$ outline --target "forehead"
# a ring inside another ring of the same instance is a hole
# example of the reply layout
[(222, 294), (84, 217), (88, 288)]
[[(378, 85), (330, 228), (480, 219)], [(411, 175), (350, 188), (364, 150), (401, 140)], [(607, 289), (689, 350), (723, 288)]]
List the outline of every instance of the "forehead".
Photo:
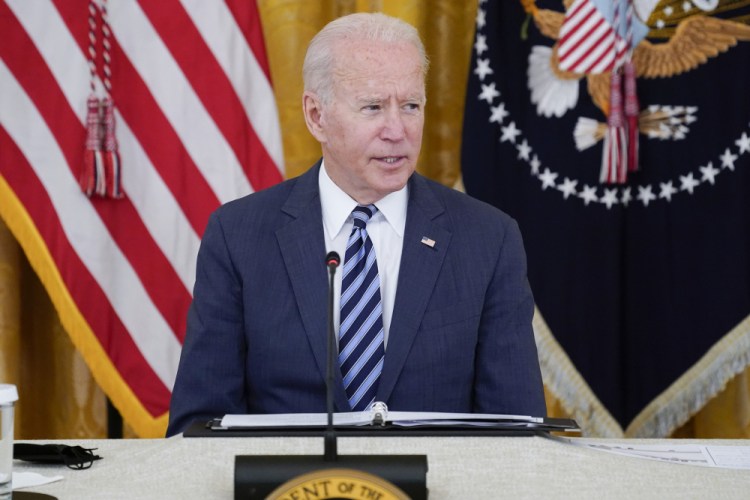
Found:
[(416, 86), (424, 87), (424, 78), (422, 70), (422, 59), (418, 49), (412, 44), (408, 42), (379, 42), (368, 40), (343, 40), (334, 46), (333, 56), (335, 62), (333, 68), (334, 82), (345, 85), (350, 84), (355, 84), (359, 86), (375, 86), (385, 84), (394, 84), (399, 87)]

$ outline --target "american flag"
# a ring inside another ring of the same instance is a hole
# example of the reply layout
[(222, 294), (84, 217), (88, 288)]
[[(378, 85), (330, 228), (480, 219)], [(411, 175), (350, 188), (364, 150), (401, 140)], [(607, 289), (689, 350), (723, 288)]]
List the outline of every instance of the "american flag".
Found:
[[(177, 368), (194, 278), (196, 253), (208, 216), (220, 204), (279, 182), (283, 177), (283, 159), (279, 124), (256, 2), (243, 0), (109, 0), (105, 5), (111, 34), (111, 94), (115, 104), (116, 135), (121, 161), (123, 199), (88, 198), (77, 183), (85, 160), (87, 99), (89, 95), (89, 0), (0, 0), (0, 214), (19, 241), (49, 293), (71, 338), (86, 360), (99, 384), (139, 435), (155, 436), (164, 434), (171, 391)], [(95, 89), (104, 97), (101, 37), (97, 45)], [(102, 0), (92, 3), (101, 23)]]

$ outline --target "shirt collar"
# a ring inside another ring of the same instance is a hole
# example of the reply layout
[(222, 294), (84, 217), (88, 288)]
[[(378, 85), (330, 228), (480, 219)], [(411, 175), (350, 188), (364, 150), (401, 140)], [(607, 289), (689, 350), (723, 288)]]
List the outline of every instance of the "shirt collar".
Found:
[[(358, 203), (333, 182), (327, 173), (324, 162), (322, 162), (319, 174), (319, 188), (320, 192), (323, 223), (329, 238), (334, 239), (339, 233), (353, 210)], [(408, 201), (408, 184), (400, 190), (389, 194), (375, 203), (379, 211), (399, 237), (403, 237), (405, 226)]]

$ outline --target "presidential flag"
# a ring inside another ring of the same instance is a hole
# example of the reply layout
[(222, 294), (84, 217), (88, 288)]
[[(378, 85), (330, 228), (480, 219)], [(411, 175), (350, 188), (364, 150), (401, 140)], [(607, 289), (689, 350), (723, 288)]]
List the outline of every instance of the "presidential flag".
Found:
[(254, 1), (155, 0), (2, 0), (0, 10), (0, 215), (15, 235), (52, 298), (62, 322), (98, 382), (140, 436), (163, 436), (193, 286), (197, 251), (209, 214), (220, 204), (279, 182), (283, 176), (283, 159), (277, 113), (257, 7)]
[[(546, 384), (590, 433), (667, 436), (686, 421), (750, 363), (750, 92), (750, 1), (578, 0), (569, 2), (536, 0), (481, 0), (466, 99), (462, 162), (466, 192), (501, 208), (518, 220), (527, 250), (529, 275), (539, 314), (535, 325)], [(604, 175), (613, 159), (625, 168), (615, 176)], [(615, 424), (614, 431), (595, 427), (610, 418)], [(609, 66), (603, 72), (596, 62), (606, 59)], [(614, 146), (607, 138), (624, 141)]]

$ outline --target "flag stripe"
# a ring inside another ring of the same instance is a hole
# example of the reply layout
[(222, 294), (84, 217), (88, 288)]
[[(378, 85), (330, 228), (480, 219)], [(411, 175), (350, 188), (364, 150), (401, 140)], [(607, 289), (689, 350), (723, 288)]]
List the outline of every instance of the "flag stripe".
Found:
[[(233, 85), (205, 42), (215, 39), (225, 40), (227, 46), (215, 48), (215, 54), (232, 54), (232, 41), (226, 36), (227, 22), (207, 23), (218, 4), (201, 3), (205, 12), (198, 12), (193, 18), (210, 25), (200, 33), (193, 26), (190, 19), (176, 0), (166, 0), (167, 11), (164, 4), (144, 4), (144, 10), (175, 60), (192, 84), (196, 94), (220, 128), (223, 135), (239, 160), (246, 176), (250, 179), (253, 189), (261, 189), (281, 181), (281, 175), (277, 169), (253, 169), (252, 165), (271, 164), (271, 159), (256, 134)], [(251, 97), (251, 103), (263, 100), (276, 110), (269, 86), (268, 91)], [(258, 68), (259, 75), (250, 75), (249, 81), (262, 75), (262, 71)], [(257, 116), (258, 123), (264, 123), (266, 116)], [(272, 174), (271, 178), (266, 178), (268, 173)]]
[[(283, 158), (277, 112), (272, 90), (263, 68), (259, 64), (231, 12), (224, 3), (212, 4), (199, 0), (183, 0), (188, 12), (200, 33), (205, 40), (230, 83), (235, 93), (227, 92), (227, 95), (238, 96), (240, 105), (239, 109), (244, 109), (248, 120), (247, 133), (251, 135), (253, 141), (259, 140), (262, 146), (257, 148), (259, 152), (269, 155), (273, 163), (266, 161), (260, 164), (277, 165), (277, 170), (255, 169), (250, 171), (250, 179), (256, 189), (260, 189), (281, 180), (283, 173)], [(251, 123), (263, 125), (254, 130)], [(252, 42), (258, 45), (258, 39)]]
[(593, 56), (589, 59), (593, 59), (589, 64), (589, 68), (592, 73), (602, 73), (613, 68), (617, 55), (613, 53), (614, 42), (612, 41), (607, 45), (602, 44), (602, 48), (597, 58), (594, 60)]
[[(614, 32), (602, 21), (598, 26), (595, 32), (591, 33), (587, 43), (583, 43), (569, 54), (568, 61), (572, 60), (572, 63), (568, 63), (572, 69), (570, 71), (585, 71), (594, 66), (602, 60), (609, 57), (611, 60), (611, 50), (614, 45), (613, 40), (614, 36)], [(597, 37), (595, 41), (592, 38)]]
[(596, 10), (592, 5), (581, 14), (584, 14), (579, 18), (571, 18), (564, 24), (566, 33), (560, 39), (559, 44), (562, 57), (566, 57), (570, 50), (576, 47), (583, 42), (585, 42), (585, 37), (588, 32), (602, 23), (604, 19)]
[[(265, 45), (261, 23), (261, 19), (256, 2), (241, 0), (226, 0), (227, 6), (232, 13), (234, 18), (237, 22), (238, 26), (251, 50), (253, 57), (263, 71), (266, 78), (270, 85), (271, 79), (270, 68), (266, 54)], [(191, 0), (197, 3), (199, 0)]]
[[(119, 200), (117, 206), (107, 203), (95, 203), (94, 207), (109, 233), (113, 237), (139, 277), (157, 308), (168, 321), (173, 332), (184, 332), (185, 319), (168, 313), (171, 307), (185, 308), (189, 305), (190, 295), (163, 254), (156, 246), (142, 220), (136, 213), (129, 199)], [(70, 175), (75, 183), (77, 166), (83, 164), (83, 152), (81, 146), (85, 136), (83, 124), (66, 101), (47, 65), (39, 56), (39, 52), (22, 49), (30, 43), (17, 25), (8, 27), (8, 31), (21, 43), (7, 44), (1, 51), (12, 72), (19, 74), (21, 85), (27, 89), (28, 95), (54, 135), (70, 169)], [(158, 275), (148, 271), (153, 264), (163, 268), (163, 272)], [(45, 45), (54, 39), (46, 38), (37, 42), (35, 46)], [(23, 72), (18, 69), (23, 63), (34, 72)]]
[[(155, 169), (150, 160), (130, 129), (126, 121), (117, 113), (121, 151), (128, 153), (123, 155), (128, 167), (128, 173), (123, 180), (124, 189), (159, 248), (167, 258), (188, 292), (192, 290), (195, 280), (195, 263), (200, 243), (200, 238), (181, 209), (179, 204)], [(185, 329), (180, 328), (176, 332), (181, 339)]]
[[(15, 49), (23, 53), (24, 48), (34, 48), (39, 52), (57, 81), (67, 100), (78, 114), (80, 121), (84, 122), (86, 108), (77, 106), (86, 99), (89, 92), (89, 69), (87, 61), (79, 49), (78, 43), (72, 36), (58, 10), (50, 2), (30, 2), (23, 0), (7, 0), (7, 7), (11, 10), (22, 27), (19, 31), (18, 26), (8, 26), (21, 32), (15, 36), (23, 40), (24, 45)], [(4, 11), (6, 6), (0, 6)], [(29, 36), (23, 35), (23, 30)]]
[(225, 202), (252, 191), (249, 183), (236, 157), (177, 64), (163, 41), (136, 2), (117, 2), (110, 6), (111, 26), (119, 45), (149, 89), (193, 160), (220, 201)]
[(119, 45), (114, 44), (114, 57), (117, 61), (118, 83), (113, 90), (113, 95), (121, 115), (128, 125), (178, 203), (196, 233), (201, 236), (211, 212), (221, 201), (208, 181), (203, 175), (169, 118), (164, 114), (147, 84), (140, 76), (129, 60), (121, 51)]

